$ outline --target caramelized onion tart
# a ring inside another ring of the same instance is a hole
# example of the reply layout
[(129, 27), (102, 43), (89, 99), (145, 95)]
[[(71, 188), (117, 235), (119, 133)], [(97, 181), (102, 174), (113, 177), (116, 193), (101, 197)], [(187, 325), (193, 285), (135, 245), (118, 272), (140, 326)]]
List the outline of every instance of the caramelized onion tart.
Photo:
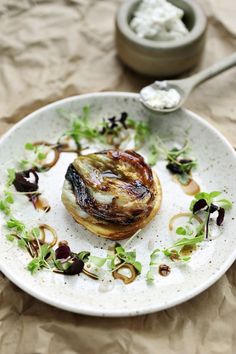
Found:
[(62, 195), (62, 200), (66, 208), (76, 221), (92, 232), (99, 236), (115, 240), (125, 239), (131, 236), (140, 229), (144, 227), (156, 215), (161, 203), (161, 186), (158, 178), (152, 170), (145, 162), (142, 156), (133, 151), (108, 150), (86, 155), (82, 155), (75, 159), (73, 163), (69, 165), (65, 178)]

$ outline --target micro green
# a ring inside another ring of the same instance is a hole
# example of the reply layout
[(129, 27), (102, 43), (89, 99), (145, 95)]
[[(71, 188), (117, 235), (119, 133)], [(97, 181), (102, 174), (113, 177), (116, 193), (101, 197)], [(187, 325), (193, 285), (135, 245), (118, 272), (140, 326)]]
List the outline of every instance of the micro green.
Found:
[(148, 162), (152, 167), (157, 163), (158, 159), (162, 156), (167, 160), (166, 168), (172, 173), (173, 173), (181, 184), (185, 185), (189, 183), (191, 179), (191, 172), (197, 165), (196, 161), (188, 156), (190, 149), (188, 142), (185, 142), (182, 148), (175, 147), (169, 150), (162, 140), (156, 135), (151, 138), (149, 146), (149, 151)]
[(197, 165), (196, 160), (194, 160), (188, 157), (187, 154), (189, 152), (189, 148), (188, 143), (185, 143), (185, 144), (182, 148), (178, 149), (179, 148), (174, 148), (172, 149), (167, 152), (167, 158), (168, 164), (167, 162), (166, 168), (177, 177), (178, 181), (182, 184), (185, 185), (189, 183), (191, 179), (191, 172), (196, 166)]
[(40, 160), (41, 161), (46, 159), (47, 155), (46, 153), (39, 152), (37, 156), (38, 160)]
[(26, 159), (21, 159), (18, 163), (20, 169), (22, 170), (26, 170), (30, 165), (30, 161)]
[(90, 252), (86, 251), (82, 251), (77, 254), (73, 254), (84, 262), (87, 262), (89, 260)]
[(26, 143), (24, 147), (25, 147), (26, 150), (32, 151), (36, 148), (35, 147), (32, 143)]
[(11, 218), (7, 221), (6, 225), (8, 229), (14, 229), (19, 232), (24, 232), (26, 229), (26, 227), (24, 223), (19, 220), (18, 220), (13, 217)]
[(108, 258), (103, 258), (95, 256), (90, 255), (89, 257), (89, 261), (95, 265), (100, 268), (106, 263), (107, 259)]
[(15, 178), (15, 174), (16, 172), (14, 168), (11, 168), (7, 169), (7, 179), (6, 186), (9, 187), (12, 185)]
[(162, 249), (157, 248), (150, 254), (149, 269), (146, 275), (146, 281), (151, 284), (154, 280), (153, 266), (154, 267), (158, 265), (158, 264), (157, 260), (161, 253), (172, 261), (176, 261), (187, 262), (191, 259), (191, 257), (182, 255), (184, 248), (189, 247), (195, 246), (196, 244), (201, 243), (204, 239), (204, 235), (202, 234), (200, 235), (195, 237), (189, 238), (182, 238), (176, 241), (173, 245), (168, 248)]
[(87, 140), (92, 140), (98, 137), (99, 133), (95, 126), (93, 127), (89, 124), (91, 124), (89, 120), (90, 114), (90, 108), (87, 106), (83, 106), (83, 110), (81, 115), (76, 115), (78, 114), (71, 113), (65, 110), (59, 110), (59, 113), (63, 116), (70, 119), (71, 123), (71, 128), (65, 132), (65, 136), (69, 136), (74, 140), (78, 147), (81, 147), (81, 139), (84, 138), (89, 139)]
[(8, 216), (9, 214), (10, 216), (11, 210), (11, 209), (8, 202), (7, 203), (6, 199), (2, 199), (1, 201), (0, 199), (0, 212), (1, 210), (4, 214)]
[(39, 247), (39, 256), (34, 258), (28, 263), (27, 268), (32, 274), (36, 273), (39, 270), (43, 268), (50, 268), (50, 267), (46, 259), (51, 255), (51, 251), (50, 246), (47, 244), (43, 244), (43, 245)]
[(146, 275), (146, 279), (147, 283), (153, 283), (154, 279), (155, 281), (153, 270), (149, 269), (149, 270)]
[(142, 269), (142, 264), (138, 261), (136, 259), (136, 252), (135, 250), (131, 251), (126, 251), (124, 247), (122, 247), (118, 242), (115, 247), (115, 253), (114, 255), (109, 257), (111, 268), (114, 270), (117, 266), (115, 261), (117, 260), (121, 262), (119, 263), (125, 263), (132, 264), (138, 273), (141, 273)]
[(31, 232), (33, 236), (33, 237), (38, 238), (39, 238), (40, 234), (40, 229), (38, 227), (34, 227), (31, 231)]
[(183, 238), (175, 242), (171, 248), (179, 247), (190, 246), (197, 245), (195, 244), (202, 242), (204, 240), (204, 236), (203, 234), (192, 238)]
[(201, 192), (195, 195), (193, 200), (190, 205), (190, 209), (194, 215), (195, 214), (201, 213), (205, 214), (205, 219), (204, 223), (205, 227), (205, 234), (206, 238), (208, 238), (209, 232), (209, 224), (211, 217), (212, 214), (217, 213), (216, 224), (220, 227), (223, 223), (225, 215), (225, 210), (229, 210), (232, 206), (232, 202), (227, 199), (223, 198), (224, 199), (218, 199), (222, 192), (218, 191), (214, 191), (210, 193), (202, 192)]
[(127, 126), (130, 128), (134, 129), (135, 133), (134, 139), (136, 148), (140, 148), (150, 136), (150, 128), (148, 123), (144, 121), (137, 121), (130, 118), (128, 118), (127, 121)]
[(181, 226), (176, 229), (176, 234), (181, 235), (186, 235), (187, 232), (185, 228)]
[(15, 240), (15, 236), (12, 234), (7, 234), (6, 237), (7, 240), (11, 242), (13, 242)]
[(159, 150), (158, 150), (156, 145), (153, 143), (152, 142), (149, 148), (148, 155), (148, 162), (150, 166), (154, 166), (157, 162), (159, 157)]

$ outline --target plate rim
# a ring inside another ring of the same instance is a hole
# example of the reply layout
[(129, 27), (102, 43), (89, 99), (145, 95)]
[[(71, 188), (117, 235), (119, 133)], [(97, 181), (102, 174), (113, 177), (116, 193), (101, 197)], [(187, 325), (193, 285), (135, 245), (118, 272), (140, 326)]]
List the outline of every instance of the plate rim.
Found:
[[(37, 293), (37, 291), (22, 283), (4, 266), (4, 262), (0, 262), (0, 271), (13, 283), (28, 294), (45, 303), (60, 309), (83, 315), (106, 317), (129, 317), (148, 314), (168, 309), (185, 302), (200, 294), (219, 280), (233, 264), (236, 258), (236, 248), (231, 254), (231, 255), (214, 274), (209, 277), (209, 278), (196, 288), (189, 290), (184, 296), (182, 295), (164, 304), (160, 305), (159, 304), (143, 306), (139, 311), (127, 309), (116, 311), (114, 309), (108, 312), (98, 308), (96, 310), (92, 309), (75, 307), (71, 305), (63, 303), (56, 299), (58, 298), (50, 299), (46, 296)], [(54, 106), (68, 102), (72, 102), (82, 98), (91, 98), (100, 96), (127, 97), (138, 99), (139, 95), (138, 93), (124, 92), (108, 91), (106, 92), (99, 92), (76, 95), (61, 99), (46, 105), (32, 112), (23, 118), (5, 133), (0, 139), (0, 146), (4, 144), (5, 140), (20, 126), (26, 123), (36, 115), (41, 114)], [(195, 113), (188, 109), (180, 109), (185, 112), (201, 123), (208, 129), (212, 131), (226, 146), (232, 154), (232, 159), (236, 159), (236, 154), (232, 146), (223, 134), (207, 121), (196, 113)]]

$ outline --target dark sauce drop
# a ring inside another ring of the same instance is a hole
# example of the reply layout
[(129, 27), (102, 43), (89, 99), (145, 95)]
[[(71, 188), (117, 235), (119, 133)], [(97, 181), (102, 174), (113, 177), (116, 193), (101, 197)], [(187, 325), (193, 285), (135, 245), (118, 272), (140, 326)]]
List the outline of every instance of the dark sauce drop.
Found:
[(35, 209), (40, 210), (47, 212), (50, 210), (50, 206), (47, 200), (39, 195), (41, 194), (37, 192), (38, 188), (39, 177), (35, 169), (31, 169), (25, 171), (17, 172), (14, 179), (13, 184), (15, 188), (18, 192), (24, 193), (28, 197), (30, 202), (34, 205)]
[(162, 264), (159, 266), (159, 273), (161, 276), (165, 276), (164, 277), (169, 275), (171, 271), (171, 269), (168, 265)]

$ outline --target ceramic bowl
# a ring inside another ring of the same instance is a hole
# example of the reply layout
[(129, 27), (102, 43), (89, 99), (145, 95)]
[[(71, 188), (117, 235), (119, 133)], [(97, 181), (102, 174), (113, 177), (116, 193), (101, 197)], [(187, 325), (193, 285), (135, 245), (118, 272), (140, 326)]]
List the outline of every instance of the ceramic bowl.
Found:
[[(26, 267), (31, 258), (27, 251), (6, 239), (4, 232), (5, 216), (0, 212), (0, 271), (19, 287), (33, 296), (49, 304), (67, 310), (89, 315), (117, 317), (144, 314), (165, 309), (188, 300), (206, 289), (222, 276), (236, 258), (236, 247), (235, 226), (236, 204), (226, 213), (224, 224), (217, 231), (221, 233), (213, 240), (202, 242), (194, 253), (188, 263), (173, 262), (161, 254), (156, 258), (157, 266), (164, 264), (170, 265), (171, 273), (166, 277), (161, 276), (155, 267), (155, 280), (153, 284), (146, 283), (146, 274), (149, 269), (150, 255), (156, 248), (163, 249), (171, 246), (175, 239), (169, 228), (170, 218), (182, 212), (188, 212), (192, 197), (185, 194), (179, 184), (175, 182), (166, 167), (166, 162), (161, 157), (154, 169), (161, 181), (163, 196), (162, 205), (158, 214), (129, 244), (129, 250), (136, 250), (137, 258), (142, 264), (142, 274), (132, 283), (126, 286), (121, 282), (116, 283), (111, 291), (105, 292), (100, 291), (100, 282), (80, 273), (79, 277), (67, 276), (44, 270), (32, 276)], [(0, 165), (1, 187), (7, 168), (12, 168), (24, 155), (25, 142), (46, 141), (55, 143), (60, 136), (71, 127), (70, 121), (60, 114), (60, 110), (69, 111), (81, 115), (84, 106), (89, 106), (91, 124), (97, 124), (105, 118), (117, 116), (124, 112), (137, 121), (149, 121), (152, 137), (159, 136), (170, 146), (181, 145), (187, 136), (190, 143), (191, 154), (197, 161), (197, 168), (193, 172), (193, 177), (200, 185), (203, 192), (224, 191), (222, 197), (232, 201), (236, 200), (235, 178), (236, 172), (236, 154), (224, 137), (205, 121), (190, 111), (181, 109), (166, 116), (147, 111), (139, 101), (139, 94), (111, 92), (107, 93), (96, 93), (70, 97), (46, 106), (34, 112), (17, 124), (0, 141)], [(85, 250), (98, 257), (106, 257), (108, 248), (114, 247), (114, 241), (101, 238), (96, 236), (76, 223), (61, 203), (61, 190), (68, 165), (73, 161), (76, 155), (72, 153), (63, 153), (55, 166), (49, 171), (40, 173), (40, 189), (51, 206), (50, 212), (45, 214), (35, 210), (27, 197), (20, 194), (14, 194), (14, 216), (32, 226), (38, 223), (45, 223), (52, 226), (57, 232), (59, 240), (67, 240), (74, 253)], [(138, 151), (147, 159), (149, 153), (147, 147)], [(91, 142), (90, 149), (96, 151), (97, 147)], [(128, 240), (121, 240), (121, 246), (125, 245)]]
[(201, 58), (204, 48), (207, 23), (206, 17), (201, 8), (195, 1), (189, 0), (168, 0), (174, 5), (180, 8), (184, 11), (183, 21), (190, 32), (184, 37), (177, 40), (165, 41), (155, 41), (138, 37), (134, 31), (130, 28), (129, 23), (136, 9), (141, 1), (139, 0), (127, 0), (121, 6), (118, 11), (116, 18), (116, 43), (118, 55), (125, 64), (137, 72), (142, 74), (159, 78), (167, 78), (177, 76), (190, 70), (198, 64)]

